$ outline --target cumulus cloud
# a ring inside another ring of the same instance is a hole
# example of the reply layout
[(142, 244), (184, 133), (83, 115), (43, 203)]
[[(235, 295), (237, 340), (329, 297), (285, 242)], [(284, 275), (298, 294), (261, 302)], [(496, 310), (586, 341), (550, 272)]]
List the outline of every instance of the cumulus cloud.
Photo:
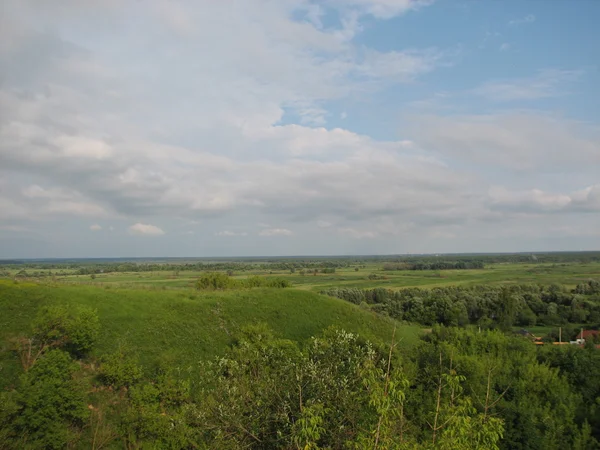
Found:
[(136, 235), (153, 236), (158, 236), (166, 234), (162, 229), (156, 226), (149, 224), (137, 223), (130, 226), (129, 229), (130, 234)]
[(346, 227), (346, 228), (338, 228), (339, 233), (349, 236), (356, 239), (362, 239), (367, 238), (371, 239), (376, 237), (378, 233), (368, 230), (359, 230), (354, 228), (350, 228)]
[(510, 191), (503, 187), (493, 187), (488, 191), (493, 208), (508, 209), (512, 209), (525, 212), (549, 212), (561, 210), (566, 207), (571, 203), (571, 199), (568, 195), (547, 193), (539, 189), (535, 189), (524, 191)]
[(94, 224), (89, 227), (91, 231), (98, 231), (102, 230), (102, 226), (101, 226), (97, 224)]
[(442, 155), (461, 159), (481, 164), (491, 164), (519, 170), (536, 171), (559, 167), (561, 171), (576, 171), (581, 174), (588, 173), (600, 163), (600, 128), (586, 123), (533, 112), (517, 112), (497, 114), (457, 116), (444, 116), (434, 115), (414, 117), (412, 121), (413, 127), (410, 131), (418, 142)]
[(575, 211), (600, 212), (600, 185), (594, 185), (569, 193), (553, 193), (537, 189), (518, 191), (512, 191), (504, 187), (497, 186), (491, 187), (488, 193), (491, 201), (492, 208), (516, 211), (527, 213), (549, 213), (567, 211)]
[[(146, 27), (142, 40), (119, 40), (118, 47), (123, 57), (120, 68), (101, 56), (115, 51), (115, 42), (106, 33), (109, 26), (124, 36), (123, 24), (116, 20), (121, 6), (117, 1), (102, 8), (100, 3), (77, 8), (59, 7), (52, 11), (35, 9), (33, 1), (9, 5), (8, 11), (21, 11), (13, 17), (21, 26), (26, 42), (1, 62), (6, 81), (0, 91), (0, 108), (11, 113), (0, 129), (0, 157), (5, 171), (30, 173), (34, 178), (49, 178), (60, 186), (55, 194), (65, 191), (77, 192), (77, 200), (57, 201), (50, 209), (57, 213), (130, 216), (169, 215), (195, 217), (215, 217), (253, 205), (270, 207), (271, 201), (245, 194), (246, 189), (268, 193), (270, 173), (295, 171), (300, 163), (286, 158), (337, 152), (342, 158), (356, 151), (365, 138), (344, 130), (315, 129), (299, 125), (276, 126), (288, 109), (302, 116), (306, 125), (323, 124), (327, 112), (319, 105), (324, 100), (341, 97), (357, 89), (375, 89), (378, 84), (409, 81), (435, 68), (441, 52), (429, 49), (381, 52), (355, 45), (339, 37), (337, 28), (325, 28), (294, 20), (292, 15), (305, 9), (304, 1), (261, 4), (231, 9), (220, 2), (207, 2), (197, 6), (168, 2), (152, 8), (139, 8), (140, 23)], [(349, 12), (389, 17), (400, 14), (426, 2), (384, 1), (330, 2), (343, 15)], [(78, 43), (64, 40), (57, 31), (73, 22), (96, 31), (103, 37), (95, 42), (96, 53)], [(146, 48), (152, 48), (153, 77), (142, 82), (136, 74), (150, 61), (142, 58)], [(22, 18), (38, 16), (48, 29), (39, 29)], [(172, 81), (174, 63), (182, 65), (177, 83)], [(210, 52), (201, 51), (207, 41), (213, 46)], [(213, 54), (218, 54), (220, 63), (215, 65)], [(262, 158), (273, 162), (263, 167)], [(26, 61), (35, 61), (33, 69)]]
[[(432, 115), (410, 115), (410, 120), (402, 120), (397, 139), (374, 139), (367, 124), (358, 133), (349, 128), (364, 114), (380, 114), (363, 100), (381, 97), (385, 89), (419, 88), (423, 76), (453, 63), (454, 53), (443, 47), (414, 48), (398, 41), (390, 51), (372, 47), (356, 38), (371, 24), (416, 11), (432, 2), (402, 0), (250, 1), (231, 4), (215, 1), (184, 2), (54, 1), (52, 7), (32, 0), (7, 1), (0, 23), (0, 111), (0, 229), (15, 233), (25, 228), (49, 235), (68, 228), (85, 231), (85, 223), (112, 223), (137, 235), (164, 235), (152, 222), (172, 231), (166, 239), (184, 255), (191, 249), (219, 252), (230, 241), (245, 252), (264, 253), (253, 244), (298, 254), (315, 241), (314, 252), (358, 250), (382, 241), (381, 251), (437, 236), (461, 236), (461, 229), (476, 230), (481, 222), (501, 224), (519, 211), (594, 212), (598, 204), (599, 131), (596, 125), (530, 111), (507, 111), (484, 114), (442, 115), (442, 105), (456, 100), (452, 93), (442, 92), (421, 103)], [(521, 79), (494, 79), (468, 92), (469, 100), (479, 97), (495, 102), (539, 99), (553, 96), (580, 75), (574, 71), (556, 70)], [(194, 248), (201, 235), (229, 237), (247, 235), (294, 237), (290, 239), (213, 239)], [(576, 174), (578, 178), (553, 189), (540, 173)], [(189, 225), (202, 222), (202, 233), (182, 238)], [(331, 127), (328, 120), (344, 120), (349, 129)], [(123, 17), (136, 16), (133, 30)], [(266, 223), (255, 232), (246, 224)], [(490, 184), (506, 186), (506, 191), (490, 189)]]
[(249, 234), (246, 232), (237, 232), (228, 230), (224, 230), (216, 233), (215, 232), (215, 236), (226, 237), (247, 236)]
[(403, 13), (423, 7), (431, 4), (434, 0), (328, 0), (329, 4), (337, 5), (341, 7), (356, 7), (360, 12), (370, 14), (378, 18), (388, 19)]
[(292, 236), (293, 234), (292, 230), (281, 228), (269, 228), (260, 231), (258, 236), (264, 236), (268, 237), (275, 236)]

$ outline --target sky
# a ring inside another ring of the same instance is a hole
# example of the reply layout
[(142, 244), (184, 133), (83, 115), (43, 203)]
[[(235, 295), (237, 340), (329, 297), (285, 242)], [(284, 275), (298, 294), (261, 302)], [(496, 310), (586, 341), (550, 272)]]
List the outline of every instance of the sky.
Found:
[(321, 255), (600, 250), (600, 0), (530, 0), (130, 0), (3, 0), (0, 4), (0, 258), (303, 255)]

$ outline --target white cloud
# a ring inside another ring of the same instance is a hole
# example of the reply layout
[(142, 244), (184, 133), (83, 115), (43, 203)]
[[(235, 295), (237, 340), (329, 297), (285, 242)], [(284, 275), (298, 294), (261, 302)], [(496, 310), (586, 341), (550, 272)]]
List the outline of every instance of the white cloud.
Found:
[[(34, 69), (18, 59), (5, 60), (6, 82), (0, 90), (0, 109), (11, 112), (0, 132), (0, 157), (5, 171), (21, 171), (58, 184), (52, 195), (70, 194), (46, 207), (47, 211), (107, 217), (184, 216), (188, 218), (217, 217), (245, 207), (271, 206), (269, 180), (271, 173), (294, 172), (301, 164), (292, 157), (336, 156), (323, 170), (335, 170), (370, 140), (345, 130), (314, 129), (298, 125), (275, 126), (289, 109), (300, 116), (304, 124), (323, 124), (328, 113), (321, 102), (392, 83), (410, 81), (436, 67), (444, 52), (414, 49), (379, 52), (340, 38), (338, 28), (317, 27), (318, 11), (300, 0), (288, 2), (249, 2), (232, 9), (219, 1), (189, 6), (173, 2), (146, 9), (134, 2), (128, 5), (139, 13), (141, 33), (133, 40), (119, 22), (119, 1), (102, 7), (60, 7), (40, 12), (33, 2), (21, 2), (22, 14), (14, 17), (31, 43), (14, 51), (35, 62)], [(331, 3), (345, 19), (352, 10), (357, 17), (367, 14), (390, 18), (428, 2), (363, 0)], [(93, 41), (93, 51), (83, 46), (91, 42), (66, 42), (60, 33), (41, 34), (45, 29), (58, 30), (71, 26), (93, 29), (101, 39)], [(51, 194), (37, 190), (23, 193), (40, 202)], [(313, 16), (311, 22), (293, 20), (294, 13), (305, 11)], [(113, 54), (117, 44), (121, 57), (119, 65), (105, 55)], [(177, 82), (173, 83), (173, 63), (181, 65)], [(349, 171), (360, 170), (360, 162), (349, 162)], [(139, 72), (154, 74), (140, 82)], [(153, 48), (151, 58), (143, 59), (147, 48)], [(36, 20), (48, 26), (36, 30)]]
[(524, 191), (510, 191), (503, 187), (492, 187), (489, 191), (492, 207), (513, 209), (533, 212), (561, 210), (566, 207), (572, 202), (568, 195), (554, 194), (545, 192), (539, 189), (535, 189)]
[(583, 189), (572, 193), (570, 197), (574, 208), (583, 210), (585, 211), (600, 212), (600, 184), (596, 184)]
[(130, 234), (138, 235), (153, 236), (158, 236), (166, 234), (162, 229), (156, 226), (149, 224), (137, 223), (129, 227)]
[(544, 191), (540, 189), (535, 189), (520, 191), (512, 191), (500, 186), (491, 187), (488, 193), (491, 201), (492, 208), (516, 211), (527, 213), (548, 213), (566, 211), (577, 211), (600, 212), (600, 185), (595, 185), (570, 193), (552, 193)]
[[(339, 251), (364, 251), (381, 242), (381, 252), (402, 241), (426, 243), (431, 236), (460, 238), (463, 230), (476, 231), (483, 220), (498, 227), (522, 212), (580, 214), (580, 223), (589, 223), (598, 204), (599, 131), (596, 125), (528, 111), (442, 116), (440, 110), (456, 114), (460, 93), (438, 92), (430, 79), (420, 77), (454, 61), (452, 53), (440, 48), (412, 48), (401, 41), (389, 43), (393, 51), (371, 48), (357, 37), (383, 20), (406, 13), (429, 3), (404, 0), (330, 0), (310, 3), (304, 0), (228, 2), (157, 2), (56, 0), (51, 7), (33, 0), (9, 1), (0, 29), (0, 110), (6, 112), (0, 125), (0, 226), (4, 230), (32, 229), (46, 234), (84, 230), (80, 223), (132, 223), (131, 234), (165, 234), (154, 222), (169, 230), (169, 241), (183, 253), (191, 251), (182, 234), (201, 221), (203, 233), (225, 237), (244, 236), (243, 224), (252, 224), (261, 236), (295, 236), (291, 239), (208, 239), (202, 251), (220, 251), (232, 241), (241, 252), (271, 248), (275, 251), (327, 251), (340, 242)], [(468, 93), (496, 102), (539, 99), (557, 95), (580, 75), (577, 71), (553, 70), (525, 78), (491, 80)], [(386, 125), (361, 124), (362, 135), (349, 129), (325, 127), (327, 119), (352, 117), (351, 126), (363, 115), (385, 114), (389, 123), (411, 100), (413, 87), (435, 93), (418, 105), (437, 114), (412, 117), (411, 126), (399, 131), (397, 140), (372, 139), (367, 133), (393, 131)], [(371, 102), (393, 92), (384, 89), (402, 83), (411, 83), (409, 89), (395, 89), (393, 99), (407, 99), (396, 104)], [(552, 186), (556, 176), (571, 175), (561, 186)], [(121, 18), (136, 15), (134, 31)], [(505, 39), (490, 32), (495, 49)], [(507, 186), (505, 190), (490, 191), (490, 185)], [(112, 251), (126, 251), (116, 244)]]
[(510, 26), (516, 26), (521, 25), (528, 24), (532, 23), (536, 21), (536, 17), (533, 14), (529, 14), (521, 18), (517, 18), (509, 21), (508, 24)]
[(388, 19), (406, 12), (420, 8), (431, 4), (434, 0), (327, 0), (330, 4), (337, 5), (341, 7), (358, 7), (360, 12), (370, 14), (377, 18)]
[(294, 234), (291, 230), (283, 228), (270, 228), (268, 229), (264, 229), (259, 232), (259, 236), (268, 236), (266, 237), (275, 236), (291, 236)]
[(374, 232), (369, 230), (360, 230), (353, 228), (345, 227), (347, 228), (338, 228), (338, 232), (344, 235), (346, 235), (356, 239), (365, 239), (363, 238), (371, 239), (375, 238), (378, 234)]
[(600, 163), (600, 128), (587, 123), (531, 112), (517, 112), (500, 114), (457, 116), (422, 116), (413, 118), (411, 132), (417, 142), (447, 158), (458, 158), (471, 164), (490, 165), (532, 172), (560, 169), (561, 173), (575, 172), (581, 175), (597, 173), (595, 169)]
[(499, 48), (499, 50), (505, 52), (503, 51), (508, 51), (511, 47), (512, 46), (508, 43), (502, 43)]
[(39, 218), (55, 217), (65, 215), (99, 217), (105, 217), (109, 215), (109, 211), (102, 205), (97, 202), (91, 200), (87, 197), (74, 189), (57, 187), (47, 188), (34, 184), (21, 189), (19, 193), (12, 192), (14, 198), (10, 202), (17, 202), (20, 206), (19, 208), (24, 214)]
[(246, 232), (237, 232), (228, 230), (224, 230), (216, 233), (215, 232), (215, 236), (226, 237), (247, 236), (249, 234)]
[(97, 224), (94, 224), (89, 227), (91, 231), (98, 231), (102, 230), (102, 226), (101, 226)]
[[(566, 94), (565, 84), (576, 81), (583, 73), (577, 70), (565, 70), (549, 69), (539, 71), (535, 76), (526, 78), (516, 79), (493, 80), (485, 83), (479, 86), (472, 91), (475, 94), (497, 102), (527, 100), (533, 100), (564, 95)], [(509, 49), (500, 47), (500, 50), (504, 50)]]

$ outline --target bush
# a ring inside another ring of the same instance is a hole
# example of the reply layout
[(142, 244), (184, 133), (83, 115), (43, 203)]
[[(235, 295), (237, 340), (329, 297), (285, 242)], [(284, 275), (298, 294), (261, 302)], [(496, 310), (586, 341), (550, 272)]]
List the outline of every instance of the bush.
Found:
[(80, 308), (74, 311), (70, 311), (64, 306), (51, 306), (41, 310), (33, 322), (33, 337), (16, 339), (16, 350), (20, 355), (23, 366), (26, 371), (33, 365), (38, 358), (51, 349), (59, 348), (69, 352), (74, 356), (81, 357), (88, 353), (94, 345), (99, 333), (100, 327), (99, 319), (96, 311), (88, 308)]
[(281, 278), (269, 278), (271, 279), (266, 279), (266, 287), (279, 288), (286, 288), (291, 286), (291, 284), (288, 280)]
[(99, 378), (104, 384), (112, 386), (116, 388), (127, 387), (131, 386), (141, 380), (143, 374), (141, 366), (137, 365), (135, 361), (128, 357), (121, 351), (104, 356), (99, 371)]
[(54, 349), (49, 351), (33, 365), (30, 371), (22, 376), (19, 390), (20, 394), (18, 402), (20, 410), (14, 424), (16, 432), (27, 439), (28, 448), (58, 449), (66, 447), (69, 442), (73, 440), (70, 430), (73, 426), (79, 427), (83, 425), (89, 412), (85, 406), (85, 399), (83, 391), (72, 378), (73, 374), (78, 368), (68, 353), (58, 349)]
[(235, 284), (235, 280), (231, 279), (227, 274), (218, 272), (211, 273), (206, 273), (201, 276), (198, 281), (196, 286), (200, 290), (220, 290), (229, 289), (233, 288)]
[(208, 273), (201, 276), (197, 283), (197, 288), (200, 290), (220, 290), (246, 288), (268, 287), (271, 288), (285, 288), (291, 286), (291, 283), (287, 280), (283, 278), (268, 278), (256, 276), (251, 276), (245, 279), (236, 280), (231, 278), (225, 274), (216, 272), (218, 273)]

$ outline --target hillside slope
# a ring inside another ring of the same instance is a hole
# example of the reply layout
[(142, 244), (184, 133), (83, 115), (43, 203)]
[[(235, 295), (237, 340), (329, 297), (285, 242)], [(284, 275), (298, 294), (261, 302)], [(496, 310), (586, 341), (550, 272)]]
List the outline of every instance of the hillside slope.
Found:
[[(30, 322), (43, 305), (62, 304), (74, 307), (79, 305), (96, 308), (102, 324), (101, 336), (94, 352), (95, 357), (115, 350), (121, 345), (133, 351), (144, 365), (150, 365), (159, 358), (166, 358), (184, 370), (192, 368), (199, 362), (223, 353), (226, 347), (231, 344), (237, 331), (244, 325), (260, 322), (266, 323), (281, 337), (301, 341), (318, 334), (328, 326), (335, 325), (370, 339), (389, 341), (392, 335), (394, 322), (341, 300), (294, 289), (260, 289), (218, 292), (200, 292), (192, 290), (177, 290), (109, 289), (91, 286), (57, 286), (27, 283), (16, 284), (11, 281), (0, 281), (0, 339), (5, 349), (10, 336), (27, 334), (30, 329)], [(4, 351), (1, 356), (0, 389), (17, 373), (15, 357)], [(420, 330), (416, 327), (401, 325), (396, 334), (405, 346), (416, 340)]]

